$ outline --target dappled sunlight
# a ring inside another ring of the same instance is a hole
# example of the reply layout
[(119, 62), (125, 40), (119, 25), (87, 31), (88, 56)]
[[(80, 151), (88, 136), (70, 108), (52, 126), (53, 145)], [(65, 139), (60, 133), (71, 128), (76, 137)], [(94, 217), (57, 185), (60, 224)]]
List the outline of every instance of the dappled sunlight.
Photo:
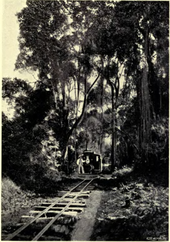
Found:
[(121, 176), (128, 174), (132, 172), (134, 168), (132, 167), (125, 166), (120, 169), (118, 169), (116, 168), (112, 174), (114, 176), (122, 175)]

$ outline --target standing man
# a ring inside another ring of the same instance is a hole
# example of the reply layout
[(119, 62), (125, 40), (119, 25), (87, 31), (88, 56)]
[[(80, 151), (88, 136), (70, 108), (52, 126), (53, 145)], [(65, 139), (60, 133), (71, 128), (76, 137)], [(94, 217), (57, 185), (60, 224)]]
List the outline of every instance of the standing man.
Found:
[(80, 155), (77, 161), (78, 169), (78, 173), (81, 174), (81, 173), (84, 174), (85, 172), (84, 171), (83, 160), (82, 155)]

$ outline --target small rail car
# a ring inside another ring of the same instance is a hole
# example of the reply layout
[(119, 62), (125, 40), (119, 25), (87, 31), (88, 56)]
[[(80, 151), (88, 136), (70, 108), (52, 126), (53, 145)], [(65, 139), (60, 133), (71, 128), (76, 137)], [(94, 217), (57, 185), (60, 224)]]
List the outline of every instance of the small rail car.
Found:
[(102, 160), (100, 155), (93, 152), (94, 151), (89, 150), (85, 150), (82, 154), (83, 162), (84, 172), (87, 174), (96, 174), (101, 172), (102, 170)]

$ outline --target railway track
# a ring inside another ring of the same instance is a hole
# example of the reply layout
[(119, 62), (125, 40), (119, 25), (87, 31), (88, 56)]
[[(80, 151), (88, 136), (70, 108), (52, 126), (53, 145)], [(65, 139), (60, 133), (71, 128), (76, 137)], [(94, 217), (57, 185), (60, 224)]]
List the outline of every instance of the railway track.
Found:
[(3, 240), (10, 241), (8, 240), (23, 241), (35, 241), (42, 240), (40, 241), (59, 240), (63, 240), (63, 235), (67, 239), (77, 220), (79, 215), (84, 209), (86, 206), (86, 199), (90, 196), (90, 192), (94, 189), (93, 182), (96, 177), (89, 179), (85, 179), (80, 182), (70, 190), (61, 197), (54, 200), (55, 201), (43, 203), (35, 207), (29, 213), (29, 215), (22, 216), (21, 223), (20, 227), (13, 232), (6, 236)]

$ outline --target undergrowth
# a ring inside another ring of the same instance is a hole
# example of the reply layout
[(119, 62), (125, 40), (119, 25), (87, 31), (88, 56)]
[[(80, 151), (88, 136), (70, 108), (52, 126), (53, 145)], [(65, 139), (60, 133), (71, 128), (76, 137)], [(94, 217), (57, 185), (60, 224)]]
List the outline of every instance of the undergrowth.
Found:
[(93, 234), (90, 240), (117, 241), (130, 241), (128, 240), (137, 241), (153, 241), (162, 240), (160, 241), (168, 240), (168, 188), (160, 186), (155, 186), (151, 183), (138, 183), (132, 181), (125, 185), (122, 183), (119, 188), (117, 187), (112, 188), (112, 191), (107, 191), (104, 195), (99, 209), (97, 215), (97, 219), (95, 225)]
[(39, 203), (41, 203), (43, 200), (48, 198), (49, 193), (51, 190), (47, 193), (46, 192), (46, 196), (42, 196), (42, 194), (38, 194), (33, 191), (25, 190), (24, 190), (13, 182), (12, 180), (6, 177), (2, 179), (1, 198), (1, 205), (2, 225), (4, 226), (7, 224), (13, 223), (15, 224), (23, 213), (27, 213), (27, 210)]

